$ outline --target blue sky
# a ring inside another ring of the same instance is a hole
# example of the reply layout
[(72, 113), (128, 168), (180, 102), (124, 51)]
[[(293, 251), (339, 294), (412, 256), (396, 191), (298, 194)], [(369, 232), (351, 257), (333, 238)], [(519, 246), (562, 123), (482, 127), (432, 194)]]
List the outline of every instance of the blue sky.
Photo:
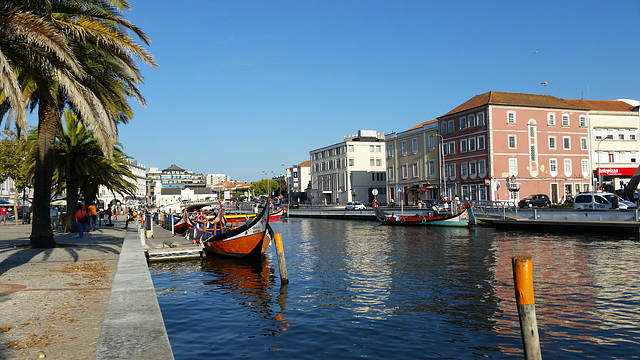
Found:
[(124, 151), (148, 167), (165, 168), (173, 164), (197, 173), (225, 173), (233, 179), (249, 182), (265, 178), (264, 171), (281, 175), (286, 167), (308, 160), (310, 150), (339, 142), (363, 128), (385, 133), (400, 131), (442, 115), (473, 96), (490, 91), (503, 91), (553, 95), (558, 97), (608, 100), (620, 98), (640, 99), (640, 50), (638, 46), (640, 1), (532, 1), (171, 1), (132, 1), (133, 10), (124, 15), (148, 34), (153, 42), (149, 48), (159, 64), (158, 68), (144, 68), (145, 82), (141, 89), (147, 101), (147, 108), (137, 108), (134, 120), (119, 129)]

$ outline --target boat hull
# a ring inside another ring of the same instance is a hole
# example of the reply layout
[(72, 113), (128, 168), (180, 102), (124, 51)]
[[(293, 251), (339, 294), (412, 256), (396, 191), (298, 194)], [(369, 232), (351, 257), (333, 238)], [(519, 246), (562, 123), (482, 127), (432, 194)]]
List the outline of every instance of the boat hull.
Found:
[(461, 211), (455, 214), (447, 215), (424, 216), (418, 215), (413, 216), (407, 215), (396, 215), (393, 213), (390, 215), (386, 214), (376, 206), (374, 210), (376, 217), (381, 223), (386, 225), (407, 226), (435, 226), (458, 227), (467, 227), (476, 223), (475, 217), (473, 214), (473, 209), (470, 207), (466, 207)]

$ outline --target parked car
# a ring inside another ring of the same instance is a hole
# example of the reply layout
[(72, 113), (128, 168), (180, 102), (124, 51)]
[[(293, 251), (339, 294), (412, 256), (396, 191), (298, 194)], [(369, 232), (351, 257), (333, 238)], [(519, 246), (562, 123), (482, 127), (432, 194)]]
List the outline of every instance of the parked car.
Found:
[(537, 207), (550, 207), (551, 202), (548, 196), (544, 194), (532, 194), (534, 195), (529, 195), (524, 198), (517, 203), (520, 208), (532, 207), (536, 206)]
[(609, 193), (582, 193), (575, 196), (574, 201), (574, 209), (581, 210), (605, 210), (613, 208), (613, 197), (617, 195)]
[(345, 207), (345, 210), (364, 210), (366, 209), (365, 205), (358, 201), (354, 201), (356, 202), (348, 202)]

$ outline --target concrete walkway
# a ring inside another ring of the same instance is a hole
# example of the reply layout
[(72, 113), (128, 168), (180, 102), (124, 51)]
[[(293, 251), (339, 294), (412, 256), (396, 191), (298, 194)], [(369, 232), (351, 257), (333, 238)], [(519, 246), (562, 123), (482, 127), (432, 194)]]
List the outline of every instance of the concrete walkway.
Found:
[(0, 225), (0, 359), (173, 359), (170, 346), (136, 226), (123, 230), (123, 222), (119, 221), (112, 227), (102, 227), (80, 239), (77, 234), (55, 233), (55, 241), (61, 246), (53, 249), (28, 249), (31, 225)]

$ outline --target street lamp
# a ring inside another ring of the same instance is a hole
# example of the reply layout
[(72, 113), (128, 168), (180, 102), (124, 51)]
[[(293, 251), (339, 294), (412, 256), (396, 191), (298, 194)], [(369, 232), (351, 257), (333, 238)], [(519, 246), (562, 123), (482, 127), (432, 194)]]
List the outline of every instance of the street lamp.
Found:
[(602, 188), (602, 184), (603, 178), (602, 180), (602, 175), (600, 167), (600, 144), (609, 137), (607, 136), (598, 141), (597, 151), (598, 165), (597, 167), (598, 183), (596, 184), (598, 189)]
[(444, 189), (442, 194), (443, 198), (446, 197), (446, 191), (447, 193), (446, 184), (446, 173), (443, 173), (442, 169), (446, 169), (443, 147), (444, 139), (442, 135), (440, 134), (434, 134), (441, 139), (440, 142), (439, 151), (441, 158), (441, 167), (439, 172), (441, 177), (443, 180), (443, 185)]

